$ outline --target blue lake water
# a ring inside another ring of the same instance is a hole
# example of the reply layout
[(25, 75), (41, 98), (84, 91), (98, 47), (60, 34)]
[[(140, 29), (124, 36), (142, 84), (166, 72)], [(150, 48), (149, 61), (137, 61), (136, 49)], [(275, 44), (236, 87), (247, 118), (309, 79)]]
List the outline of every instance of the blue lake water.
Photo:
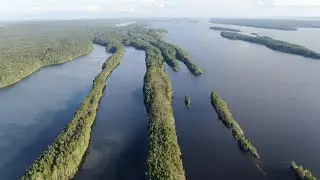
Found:
[(148, 148), (148, 119), (143, 100), (143, 80), (146, 69), (145, 62), (145, 55), (144, 51), (139, 51), (132, 48), (126, 48), (126, 51), (119, 67), (114, 70), (106, 82), (107, 86), (99, 106), (99, 110), (97, 116), (92, 132), (91, 144), (88, 151), (88, 154), (82, 167), (75, 178), (84, 180), (91, 179), (127, 180), (139, 180), (144, 179), (146, 170), (146, 163)]
[[(233, 41), (220, 37), (219, 32), (210, 30), (211, 23), (205, 21), (195, 22), (153, 22), (152, 27), (168, 29), (167, 41), (178, 45), (188, 51), (192, 60), (204, 70), (204, 74), (195, 78), (181, 62), (179, 72), (174, 72), (167, 66), (167, 71), (173, 84), (174, 91), (173, 106), (179, 143), (187, 178), (191, 180), (231, 179), (248, 179), (293, 180), (294, 176), (289, 164), (293, 160), (311, 170), (316, 176), (320, 178), (320, 146), (318, 142), (320, 121), (320, 70), (320, 61), (273, 51), (263, 46), (240, 41)], [(1, 179), (16, 179), (47, 147), (71, 119), (73, 114), (90, 89), (94, 78), (101, 71), (101, 65), (108, 56), (103, 47), (97, 46), (91, 53), (74, 61), (60, 65), (43, 68), (16, 84), (0, 90), (0, 167)], [(120, 66), (113, 72), (107, 81), (107, 87), (100, 103), (96, 121), (93, 127), (91, 141), (87, 155), (75, 179), (101, 179), (128, 180), (143, 179), (146, 171), (148, 125), (148, 121), (143, 102), (142, 88), (145, 71), (145, 52), (127, 48)], [(219, 120), (210, 102), (210, 94), (215, 89), (227, 102), (235, 118), (240, 124), (249, 140), (256, 146), (261, 158), (257, 160), (239, 149), (230, 132)], [(234, 26), (218, 26), (233, 27), (248, 33), (256, 33), (299, 44), (320, 52), (319, 29), (299, 29), (299, 31), (282, 31)], [(191, 95), (191, 109), (185, 108), (184, 95)]]
[[(320, 178), (320, 146), (318, 142), (320, 121), (320, 83), (319, 79), (320, 73), (320, 61), (273, 51), (263, 46), (240, 41), (233, 41), (220, 37), (219, 32), (213, 31), (208, 28), (214, 25), (204, 20), (197, 23), (184, 22), (178, 23), (170, 23), (166, 22), (154, 23), (151, 27), (168, 29), (166, 40), (180, 46), (188, 51), (192, 60), (204, 70), (204, 74), (199, 77), (193, 77), (181, 63), (179, 73), (172, 72), (171, 68), (167, 68), (174, 87), (174, 97), (173, 104), (179, 141), (182, 152), (187, 178), (192, 180), (220, 179), (295, 179), (289, 164), (293, 160), (312, 171), (316, 176)], [(257, 160), (240, 151), (230, 131), (219, 121), (215, 112), (210, 103), (210, 94), (215, 89), (227, 102), (234, 116), (242, 127), (245, 133), (261, 154), (261, 159)], [(288, 32), (242, 27), (235, 27), (250, 32), (257, 32), (262, 35), (272, 35), (272, 37), (303, 45), (320, 52), (319, 45), (319, 29), (304, 29), (294, 32)], [(191, 97), (192, 109), (188, 110), (184, 104), (184, 97), (188, 93)], [(264, 171), (265, 175), (258, 169), (257, 164)]]
[(43, 68), (17, 83), (11, 86), (0, 89), (0, 156), (1, 160), (0, 165), (0, 179), (7, 180), (13, 180), (22, 175), (25, 169), (39, 156), (61, 131), (72, 118), (73, 114), (80, 105), (82, 101), (91, 88), (93, 79), (101, 70), (101, 65), (110, 55), (106, 52), (104, 47), (95, 45), (94, 50), (87, 55), (67, 63), (59, 65), (50, 66)]

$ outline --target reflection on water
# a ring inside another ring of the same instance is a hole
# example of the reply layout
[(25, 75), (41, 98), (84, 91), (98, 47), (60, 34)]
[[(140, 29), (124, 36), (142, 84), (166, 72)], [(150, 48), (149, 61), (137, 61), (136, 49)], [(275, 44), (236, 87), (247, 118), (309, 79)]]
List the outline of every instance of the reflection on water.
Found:
[[(168, 29), (169, 33), (166, 38), (170, 42), (176, 44), (186, 49), (194, 61), (206, 72), (201, 77), (193, 77), (183, 65), (180, 72), (174, 73), (169, 67), (168, 71), (174, 87), (174, 96), (173, 103), (178, 136), (183, 155), (184, 164), (187, 176), (191, 180), (196, 179), (208, 180), (213, 178), (220, 179), (295, 179), (289, 164), (293, 160), (311, 170), (316, 176), (320, 178), (320, 161), (319, 156), (320, 146), (318, 142), (320, 121), (320, 83), (319, 79), (320, 73), (320, 61), (308, 59), (303, 57), (276, 52), (261, 46), (240, 41), (232, 41), (222, 38), (219, 33), (208, 29), (213, 24), (203, 21), (196, 24), (186, 23), (170, 23), (166, 22), (154, 23), (152, 27)], [(227, 100), (233, 114), (250, 140), (255, 146), (261, 156), (261, 160), (255, 160), (240, 151), (231, 133), (222, 123), (218, 121), (217, 116), (210, 104), (210, 93), (216, 89), (220, 95)], [(315, 41), (320, 36), (317, 29), (308, 29), (307, 31), (301, 30), (289, 35), (282, 31), (272, 31), (273, 37), (304, 45), (312, 49), (320, 51), (319, 41)], [(240, 29), (246, 29), (267, 36), (272, 30), (231, 26), (225, 26)], [(192, 106), (190, 111), (184, 105), (184, 98), (185, 94), (190, 94)], [(256, 164), (267, 174), (263, 176)]]
[(61, 65), (49, 66), (38, 71), (19, 82), (7, 88), (0, 89), (0, 160), (0, 179), (8, 180), (17, 179), (23, 172), (46, 148), (72, 118), (73, 114), (89, 91), (91, 89), (92, 81), (96, 75), (100, 72), (102, 64), (108, 56), (103, 46), (95, 46), (95, 49), (89, 54), (78, 59)]
[(87, 179), (132, 180), (140, 180), (145, 178), (146, 167), (148, 136), (148, 121), (143, 100), (143, 94), (142, 89), (143, 83), (143, 79), (145, 72), (145, 56), (144, 51), (138, 51), (132, 48), (127, 48), (120, 66), (112, 73), (107, 82), (107, 86), (100, 104), (95, 124), (92, 131), (91, 144), (89, 148), (89, 152), (82, 167), (75, 178), (87, 180)]

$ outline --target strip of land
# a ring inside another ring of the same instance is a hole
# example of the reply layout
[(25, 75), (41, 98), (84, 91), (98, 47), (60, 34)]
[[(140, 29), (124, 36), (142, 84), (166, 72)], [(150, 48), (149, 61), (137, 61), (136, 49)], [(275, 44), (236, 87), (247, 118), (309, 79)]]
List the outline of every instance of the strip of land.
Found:
[(219, 24), (235, 25), (239, 26), (252, 27), (257, 28), (272, 29), (276, 30), (295, 31), (299, 29), (297, 28), (320, 28), (320, 21), (318, 20), (304, 20), (284, 19), (236, 19), (218, 18), (214, 18), (210, 20), (212, 23)]
[(176, 53), (176, 58), (185, 64), (189, 70), (193, 75), (198, 76), (202, 74), (203, 74), (203, 72), (201, 68), (200, 68), (190, 60), (189, 54), (184, 50), (181, 48), (175, 45), (171, 44), (170, 44), (174, 49), (175, 47)]
[(226, 127), (231, 128), (233, 135), (233, 136), (238, 142), (239, 147), (243, 150), (250, 153), (257, 158), (260, 158), (256, 149), (250, 142), (244, 134), (244, 133), (240, 126), (236, 121), (232, 115), (228, 107), (226, 102), (215, 92), (212, 92), (211, 97), (211, 102), (216, 112), (223, 123)]
[(305, 47), (283, 41), (273, 39), (269, 37), (263, 36), (251, 36), (237, 33), (229, 32), (221, 32), (220, 35), (225, 38), (232, 40), (239, 40), (257, 44), (263, 45), (273, 50), (289, 54), (299, 55), (307, 58), (320, 59), (320, 53), (311, 50)]
[(101, 99), (103, 91), (105, 87), (105, 81), (111, 73), (120, 63), (121, 58), (124, 53), (124, 46), (119, 46), (115, 51), (115, 53), (110, 57), (107, 60), (103, 65), (102, 70), (94, 79), (92, 88), (88, 96), (83, 101), (81, 106), (75, 113), (72, 120), (70, 122), (55, 140), (41, 156), (26, 170), (21, 179), (24, 180), (44, 179), (59, 180), (64, 180), (71, 179), (77, 171), (81, 163), (89, 144), (90, 139), (91, 127), (95, 119), (100, 99)]
[(147, 71), (144, 80), (144, 98), (145, 104), (149, 117), (149, 141), (148, 166), (148, 179), (157, 180), (185, 180), (185, 173), (181, 158), (181, 151), (177, 139), (174, 122), (175, 122), (172, 107), (172, 85), (165, 70), (163, 62), (164, 60), (160, 49), (141, 39), (132, 39), (129, 45), (141, 50), (145, 50), (146, 54), (146, 61)]
[(301, 180), (316, 180), (318, 179), (314, 176), (312, 174), (308, 169), (306, 169), (302, 166), (295, 165), (297, 164), (293, 161), (292, 160), (291, 166), (297, 176), (298, 179)]
[(240, 30), (231, 28), (221, 27), (210, 27), (211, 30), (222, 31), (238, 32), (242, 32)]

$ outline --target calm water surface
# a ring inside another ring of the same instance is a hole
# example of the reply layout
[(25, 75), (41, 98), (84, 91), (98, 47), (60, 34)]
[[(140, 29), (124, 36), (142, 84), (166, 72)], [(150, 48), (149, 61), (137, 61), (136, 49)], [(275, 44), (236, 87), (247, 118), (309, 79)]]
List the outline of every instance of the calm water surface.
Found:
[(60, 65), (56, 65), (43, 68), (24, 79), (16, 84), (6, 88), (0, 89), (0, 160), (0, 179), (5, 180), (17, 179), (24, 171), (46, 148), (72, 118), (73, 114), (80, 104), (91, 88), (93, 79), (101, 70), (101, 64), (110, 56), (106, 52), (104, 47), (99, 46), (95, 46), (95, 49), (87, 55), (70, 62)]
[[(198, 23), (170, 23), (166, 22), (154, 23), (152, 27), (168, 29), (169, 33), (166, 38), (169, 42), (179, 45), (187, 50), (194, 62), (204, 69), (204, 74), (199, 77), (193, 77), (181, 63), (179, 72), (175, 73), (168, 68), (169, 75), (173, 83), (174, 91), (173, 104), (179, 141), (182, 151), (187, 178), (191, 180), (222, 179), (272, 179), (293, 180), (294, 176), (289, 164), (293, 160), (311, 170), (316, 176), (320, 178), (320, 145), (319, 141), (320, 133), (319, 129), (320, 125), (320, 61), (309, 59), (303, 57), (276, 52), (262, 46), (240, 41), (233, 41), (222, 38), (219, 33), (208, 29), (213, 24), (203, 21)], [(210, 103), (210, 94), (214, 89), (228, 102), (233, 114), (250, 140), (257, 148), (261, 156), (261, 160), (256, 160), (240, 151), (230, 131), (219, 121), (215, 112)], [(272, 35), (277, 38), (304, 45), (315, 50), (319, 49), (319, 30), (313, 29), (300, 30), (289, 35), (282, 31), (272, 31)], [(185, 94), (191, 94), (192, 110), (187, 109), (184, 104), (184, 98)], [(261, 29), (240, 27), (251, 31), (267, 35), (270, 31)], [(256, 165), (257, 163), (266, 174), (261, 173)]]
[[(311, 170), (316, 176), (320, 178), (320, 146), (319, 142), (320, 110), (320, 61), (273, 51), (263, 46), (240, 41), (233, 41), (222, 38), (217, 31), (208, 30), (212, 23), (202, 21), (198, 23), (184, 22), (180, 23), (166, 22), (154, 23), (153, 27), (168, 29), (167, 40), (186, 49), (192, 58), (205, 72), (201, 77), (193, 77), (184, 65), (180, 63), (180, 71), (176, 73), (167, 68), (174, 90), (173, 105), (179, 142), (182, 152), (187, 178), (191, 180), (228, 179), (248, 179), (293, 180), (294, 176), (289, 164), (293, 160)], [(103, 47), (95, 46), (95, 50), (88, 55), (66, 64), (44, 68), (15, 85), (0, 90), (0, 171), (1, 179), (16, 179), (30, 164), (53, 140), (71, 118), (74, 112), (91, 87), (92, 81), (100, 70), (101, 65), (108, 56)], [(142, 88), (145, 69), (145, 53), (128, 47), (121, 65), (110, 75), (99, 109), (92, 133), (92, 138), (88, 153), (83, 165), (75, 179), (113, 179), (126, 180), (143, 179), (146, 170), (148, 125), (147, 116), (143, 102)], [(259, 161), (249, 155), (240, 151), (230, 131), (219, 121), (215, 112), (210, 103), (210, 93), (215, 89), (228, 103), (233, 114), (250, 140), (257, 148), (261, 156)], [(265, 35), (303, 45), (319, 52), (319, 29), (303, 29), (293, 32), (238, 27), (236, 28)], [(184, 104), (184, 98), (187, 94), (191, 96), (192, 109), (187, 109)], [(259, 170), (256, 165), (260, 166), (264, 173)]]
[(111, 75), (107, 81), (107, 87), (100, 103), (95, 125), (93, 126), (91, 144), (89, 148), (89, 152), (82, 167), (76, 177), (76, 179), (81, 179), (85, 180), (92, 179), (97, 180), (101, 179), (118, 180), (140, 180), (144, 179), (146, 168), (146, 163), (148, 148), (148, 121), (143, 100), (143, 94), (142, 90), (144, 74), (146, 70), (145, 65), (145, 55), (144, 51), (139, 51), (132, 48), (126, 48), (126, 52), (120, 65)]
[[(320, 45), (319, 41), (320, 37), (320, 29), (314, 28), (300, 28), (296, 31), (292, 31), (274, 30), (270, 29), (256, 28), (240, 26), (230, 25), (214, 24), (210, 23), (209, 25), (214, 26), (226, 27), (233, 28), (241, 30), (242, 33), (246, 33), (248, 34), (252, 33), (256, 33), (260, 35), (261, 36), (266, 36), (271, 37), (278, 40), (281, 40), (300, 45), (304, 46), (310, 49), (315, 51), (320, 52)], [(219, 30), (215, 32), (219, 33)]]

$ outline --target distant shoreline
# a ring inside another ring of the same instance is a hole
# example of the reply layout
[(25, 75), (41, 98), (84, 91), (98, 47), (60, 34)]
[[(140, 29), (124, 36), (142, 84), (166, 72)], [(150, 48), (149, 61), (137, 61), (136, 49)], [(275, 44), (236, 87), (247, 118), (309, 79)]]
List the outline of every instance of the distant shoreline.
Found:
[(320, 28), (320, 18), (318, 19), (308, 19), (310, 20), (304, 19), (306, 20), (300, 19), (237, 19), (217, 18), (213, 18), (209, 20), (211, 21), (209, 22), (216, 24), (233, 25), (247, 27), (258, 28), (276, 30), (292, 31), (296, 31), (300, 28)]
[(234, 40), (239, 40), (251, 43), (263, 45), (266, 47), (275, 51), (284, 52), (282, 53), (292, 54), (314, 59), (320, 59), (320, 53), (314, 51), (307, 48), (306, 47), (290, 43), (283, 41), (273, 39), (269, 37), (263, 36), (251, 36), (237, 33), (227, 32), (221, 32), (220, 35), (225, 38), (227, 39)]

